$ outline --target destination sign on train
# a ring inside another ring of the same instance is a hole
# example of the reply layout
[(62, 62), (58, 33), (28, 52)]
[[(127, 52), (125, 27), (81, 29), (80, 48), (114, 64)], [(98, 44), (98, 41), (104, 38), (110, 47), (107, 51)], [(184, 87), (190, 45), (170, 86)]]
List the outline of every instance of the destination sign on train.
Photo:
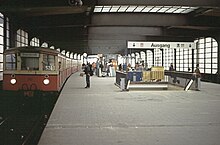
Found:
[(21, 57), (39, 57), (39, 53), (21, 53), (21, 55), (20, 53)]
[(163, 48), (171, 48), (175, 49), (182, 48), (191, 49), (195, 49), (195, 43), (193, 42), (148, 42), (132, 41), (128, 41), (127, 44), (127, 48), (138, 49), (148, 49)]

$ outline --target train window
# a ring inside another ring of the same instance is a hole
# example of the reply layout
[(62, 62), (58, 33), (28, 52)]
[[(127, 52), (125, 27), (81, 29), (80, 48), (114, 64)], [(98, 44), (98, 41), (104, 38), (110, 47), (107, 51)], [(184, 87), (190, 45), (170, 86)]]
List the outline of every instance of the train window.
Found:
[(37, 57), (21, 57), (21, 69), (24, 70), (39, 70), (39, 58)]
[(43, 57), (43, 70), (47, 70), (52, 71), (50, 70), (55, 70), (55, 56), (54, 55), (44, 54)]
[(6, 58), (5, 62), (6, 60), (5, 65), (5, 69), (8, 70), (13, 70), (17, 69), (16, 64), (16, 55), (14, 54), (8, 54), (7, 53)]

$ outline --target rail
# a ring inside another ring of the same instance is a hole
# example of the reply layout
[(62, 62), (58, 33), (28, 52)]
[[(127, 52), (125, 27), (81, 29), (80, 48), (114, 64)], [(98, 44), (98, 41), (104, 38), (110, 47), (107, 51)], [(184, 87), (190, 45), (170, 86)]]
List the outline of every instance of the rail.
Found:
[(42, 134), (38, 132), (40, 131), (41, 132), (43, 131), (43, 127), (40, 127), (45, 124), (45, 115), (41, 115), (41, 117), (39, 117), (39, 120), (37, 120), (27, 136), (23, 142), (22, 145), (29, 145), (34, 143), (32, 142), (38, 142), (39, 137), (40, 138), (39, 134)]

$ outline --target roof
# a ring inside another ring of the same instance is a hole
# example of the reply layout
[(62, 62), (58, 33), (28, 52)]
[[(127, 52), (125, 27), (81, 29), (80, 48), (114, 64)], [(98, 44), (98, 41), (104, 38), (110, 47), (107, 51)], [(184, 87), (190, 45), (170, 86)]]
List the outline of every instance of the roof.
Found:
[[(125, 47), (124, 40), (134, 40), (167, 41), (192, 41), (196, 38), (206, 36), (215, 36), (219, 34), (220, 18), (220, 4), (218, 0), (165, 0), (147, 0), (82, 0), (82, 5), (75, 4), (76, 0), (39, 0), (35, 1), (29, 0), (1, 0), (0, 11), (9, 17), (14, 26), (14, 29), (20, 28), (28, 31), (30, 36), (36, 36), (42, 40), (62, 49), (69, 51), (78, 53), (89, 52), (93, 49), (93, 52), (102, 51), (103, 48), (116, 52)], [(97, 12), (98, 7), (101, 12)]]

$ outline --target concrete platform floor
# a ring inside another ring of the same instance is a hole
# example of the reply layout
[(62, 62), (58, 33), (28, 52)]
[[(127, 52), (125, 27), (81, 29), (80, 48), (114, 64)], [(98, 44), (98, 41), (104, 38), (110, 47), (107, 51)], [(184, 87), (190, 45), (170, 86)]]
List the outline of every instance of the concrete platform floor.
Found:
[(100, 78), (93, 76), (91, 80), (91, 88), (85, 90), (85, 78), (80, 77), (79, 74), (74, 74), (68, 80), (61, 94), (39, 142), (39, 145), (220, 145), (220, 85), (202, 82), (202, 91), (190, 91), (186, 92), (182, 90), (171, 90), (137, 91), (121, 92), (119, 88), (114, 85), (115, 78)]

